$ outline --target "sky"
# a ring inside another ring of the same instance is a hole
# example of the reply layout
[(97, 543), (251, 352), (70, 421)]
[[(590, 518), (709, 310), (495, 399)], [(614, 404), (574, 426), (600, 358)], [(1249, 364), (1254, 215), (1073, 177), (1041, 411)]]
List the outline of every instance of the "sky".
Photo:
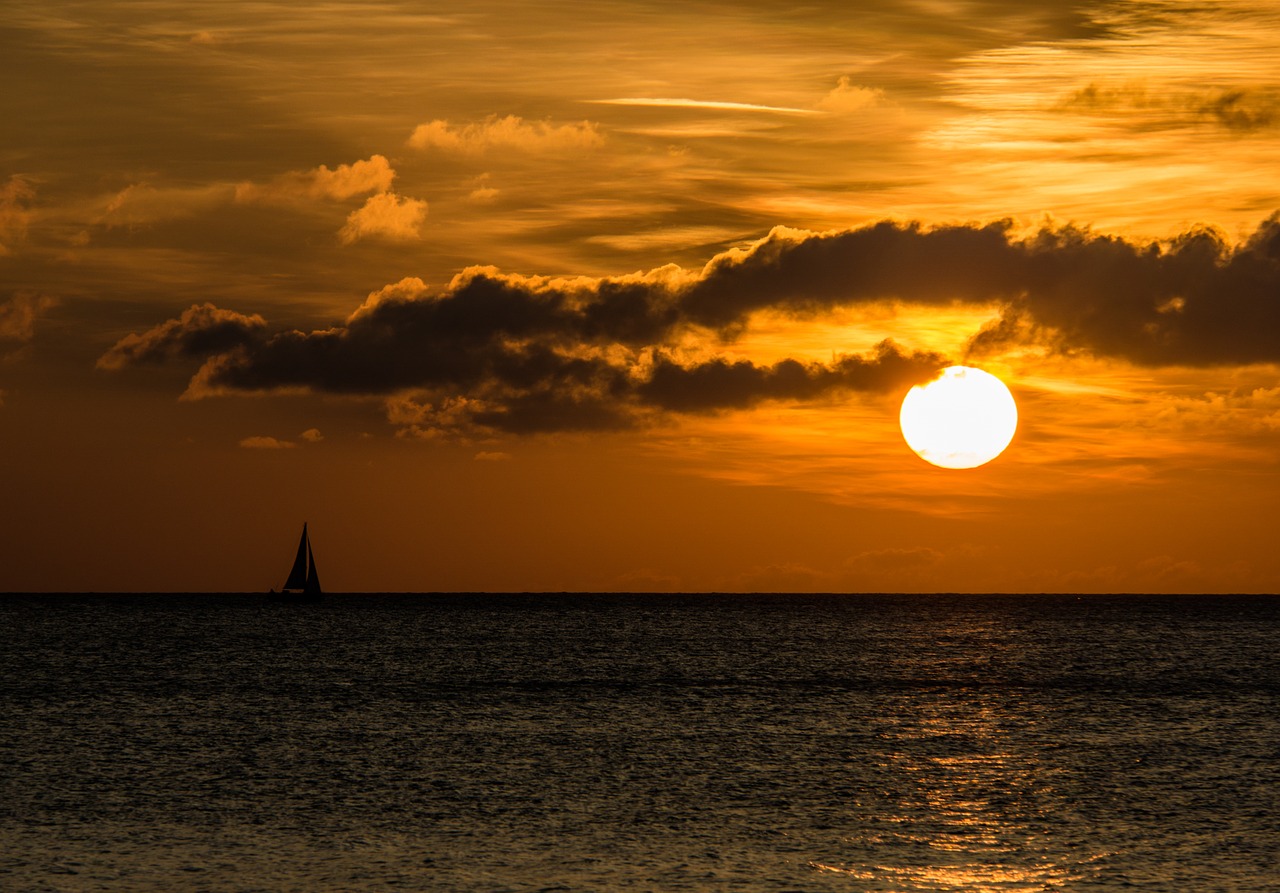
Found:
[[(1263, 0), (1081, 2), (992, 0), (684, 3), (362, 2), (327, 3), (9, 0), (0, 22), (0, 591), (263, 591), (282, 584), (306, 520), (324, 587), (342, 591), (754, 591), (1275, 592), (1280, 580), (1273, 530), (1280, 478), (1280, 8)], [(929, 466), (904, 444), (897, 415), (906, 391), (957, 362), (984, 368), (1008, 383), (1021, 414), (1013, 444), (991, 464), (962, 472)]]

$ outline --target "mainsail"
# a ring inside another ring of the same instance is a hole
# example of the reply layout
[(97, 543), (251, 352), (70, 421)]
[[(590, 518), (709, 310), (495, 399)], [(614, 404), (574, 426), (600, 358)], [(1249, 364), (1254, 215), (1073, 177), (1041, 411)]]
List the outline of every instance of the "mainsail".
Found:
[(321, 591), (307, 531), (307, 526), (305, 522), (303, 528), (294, 563), (283, 587), (283, 592), (301, 592), (318, 595)]
[(313, 556), (309, 541), (308, 540), (307, 547), (308, 569), (304, 587), (305, 591), (310, 594), (320, 594), (321, 590)]

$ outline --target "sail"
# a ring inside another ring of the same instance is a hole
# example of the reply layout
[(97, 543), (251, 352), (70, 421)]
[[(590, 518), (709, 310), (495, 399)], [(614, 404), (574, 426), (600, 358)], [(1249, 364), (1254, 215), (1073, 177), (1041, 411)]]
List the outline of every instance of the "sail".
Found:
[(307, 593), (312, 594), (319, 594), (321, 590), (309, 541), (308, 540), (307, 547), (308, 570), (306, 576), (304, 588)]
[(309, 545), (305, 522), (294, 563), (287, 579), (283, 587), (284, 590), (301, 590), (307, 587), (307, 572)]

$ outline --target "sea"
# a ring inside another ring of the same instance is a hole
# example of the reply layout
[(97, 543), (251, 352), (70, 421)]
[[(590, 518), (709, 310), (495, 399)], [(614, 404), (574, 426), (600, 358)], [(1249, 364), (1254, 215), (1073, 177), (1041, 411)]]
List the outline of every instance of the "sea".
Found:
[(0, 595), (0, 891), (883, 891), (1280, 891), (1280, 598), (1267, 596), (718, 594), (334, 595), (315, 605), (283, 605), (252, 595)]

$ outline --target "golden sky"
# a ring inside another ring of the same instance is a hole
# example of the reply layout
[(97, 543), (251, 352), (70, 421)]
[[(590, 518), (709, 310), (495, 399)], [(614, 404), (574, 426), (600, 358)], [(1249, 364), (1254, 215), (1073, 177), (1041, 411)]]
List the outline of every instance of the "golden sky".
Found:
[[(1275, 591), (1280, 572), (1272, 525), (1280, 487), (1280, 7), (1268, 2), (928, 0), (786, 5), (756, 2), (537, 4), (509, 2), (209, 3), (12, 0), (0, 8), (0, 494), (0, 590), (260, 590), (281, 585), (302, 520), (308, 520), (324, 585), (341, 590)], [(948, 472), (923, 463), (903, 443), (896, 415), (907, 388), (958, 361), (1003, 377), (1020, 405), (1021, 425), (1007, 453), (981, 469)]]

